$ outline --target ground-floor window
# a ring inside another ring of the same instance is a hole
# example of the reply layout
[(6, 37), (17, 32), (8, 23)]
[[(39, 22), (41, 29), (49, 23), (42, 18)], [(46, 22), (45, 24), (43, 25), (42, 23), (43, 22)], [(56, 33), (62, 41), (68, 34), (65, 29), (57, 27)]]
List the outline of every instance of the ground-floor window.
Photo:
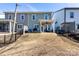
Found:
[(7, 23), (5, 27), (6, 31), (9, 31), (9, 27)]
[(37, 24), (35, 24), (34, 28), (39, 28), (39, 25)]
[(77, 26), (77, 29), (79, 29), (79, 23)]
[(33, 30), (34, 31), (38, 31), (39, 27), (39, 25), (37, 24), (35, 24)]
[(50, 25), (48, 25), (48, 30), (50, 30)]
[(22, 24), (18, 24), (18, 29), (22, 29), (23, 27), (23, 25)]
[(7, 23), (6, 24), (0, 23), (0, 30), (1, 32), (5, 32), (9, 31), (9, 27)]

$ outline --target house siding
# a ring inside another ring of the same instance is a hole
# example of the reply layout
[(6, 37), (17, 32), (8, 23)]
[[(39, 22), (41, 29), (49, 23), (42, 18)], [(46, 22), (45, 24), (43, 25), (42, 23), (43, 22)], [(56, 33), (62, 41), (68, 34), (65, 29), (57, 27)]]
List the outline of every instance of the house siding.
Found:
[(24, 25), (27, 25), (28, 27), (28, 22), (29, 16), (30, 15), (26, 14), (25, 15)]
[(55, 26), (54, 24), (55, 28), (55, 30), (56, 30), (58, 26), (61, 30), (61, 23), (63, 23), (65, 19), (64, 18), (64, 9), (63, 9), (59, 11), (55, 13), (54, 12), (53, 18), (55, 22)]
[[(19, 24), (27, 25), (29, 29), (33, 29), (35, 24), (38, 24), (40, 26), (39, 22), (41, 19), (44, 20), (45, 20), (44, 17), (45, 14), (48, 14), (50, 20), (52, 20), (52, 15), (51, 17), (52, 13), (48, 12), (46, 13), (17, 13), (17, 18), (16, 16), (17, 21), (16, 19), (18, 25)], [(14, 20), (14, 13), (5, 13), (5, 19), (8, 19), (8, 15), (11, 15), (12, 16), (12, 20)], [(23, 14), (25, 15), (25, 19), (23, 20), (19, 19), (21, 18), (20, 15)], [(33, 20), (32, 18), (32, 14), (35, 14), (36, 16), (36, 20)], [(40, 28), (39, 26), (38, 30), (40, 30)]]
[(49, 16), (50, 21), (51, 19), (52, 18), (50, 13), (43, 13), (41, 14), (36, 14), (36, 20), (33, 20), (32, 18), (32, 14), (29, 14), (29, 29), (33, 29), (35, 24), (38, 24), (40, 27), (39, 21), (43, 19), (44, 20), (45, 20), (44, 17), (45, 14), (48, 14)]
[[(66, 22), (75, 22), (75, 30), (79, 30), (77, 28), (77, 26), (79, 23), (79, 9), (73, 10), (75, 9), (71, 10), (66, 10)], [(74, 18), (70, 18), (70, 12), (73, 12), (74, 14)]]
[(12, 21), (14, 18), (14, 14), (12, 13), (5, 13), (5, 19), (8, 19), (8, 16), (11, 15), (12, 16), (11, 19)]
[[(20, 24), (27, 25), (28, 19), (27, 14), (23, 14), (25, 15), (25, 19), (23, 20), (19, 19), (21, 18), (20, 15), (22, 14), (17, 14), (17, 15), (16, 19), (18, 20), (16, 20), (18, 24)], [(7, 20), (8, 19), (8, 15), (11, 15), (12, 16), (11, 20), (14, 20), (14, 13), (5, 13), (5, 19)]]
[[(74, 25), (69, 27), (74, 28), (74, 30), (78, 30), (79, 30), (79, 29), (77, 29), (77, 25), (79, 24), (79, 8), (65, 8), (55, 13), (53, 17), (54, 17), (55, 22), (58, 21), (57, 25), (56, 23), (55, 26), (55, 30), (58, 25), (61, 29), (61, 24), (64, 22), (68, 23), (67, 22), (73, 23), (73, 24)], [(74, 18), (70, 18), (70, 12), (73, 12), (74, 14)], [(76, 23), (74, 23), (74, 22), (75, 22)]]

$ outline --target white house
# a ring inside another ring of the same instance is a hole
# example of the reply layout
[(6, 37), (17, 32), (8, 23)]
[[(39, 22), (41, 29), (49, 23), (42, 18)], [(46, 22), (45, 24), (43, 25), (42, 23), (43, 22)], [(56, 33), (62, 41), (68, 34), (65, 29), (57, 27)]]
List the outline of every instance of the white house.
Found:
[(79, 30), (79, 8), (73, 7), (75, 8), (69, 7), (71, 8), (64, 8), (59, 10), (55, 12), (54, 13), (53, 18), (55, 21), (55, 30), (60, 29), (65, 29), (63, 30), (72, 32), (76, 30)]

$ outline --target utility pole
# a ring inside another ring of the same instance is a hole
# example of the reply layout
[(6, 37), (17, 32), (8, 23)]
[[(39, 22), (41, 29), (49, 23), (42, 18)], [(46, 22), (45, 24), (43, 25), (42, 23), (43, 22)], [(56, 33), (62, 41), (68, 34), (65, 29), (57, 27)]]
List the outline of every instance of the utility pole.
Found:
[(16, 5), (14, 13), (15, 14), (14, 17), (14, 21), (13, 28), (13, 32), (15, 32), (16, 21), (17, 11), (18, 4), (16, 2)]
[[(17, 10), (17, 6), (18, 6), (16, 2), (16, 5), (14, 13), (13, 25), (12, 29), (12, 33), (11, 37), (14, 37), (13, 36), (14, 31), (15, 32), (16, 20)], [(9, 42), (10, 44), (10, 41), (13, 39), (11, 38)]]

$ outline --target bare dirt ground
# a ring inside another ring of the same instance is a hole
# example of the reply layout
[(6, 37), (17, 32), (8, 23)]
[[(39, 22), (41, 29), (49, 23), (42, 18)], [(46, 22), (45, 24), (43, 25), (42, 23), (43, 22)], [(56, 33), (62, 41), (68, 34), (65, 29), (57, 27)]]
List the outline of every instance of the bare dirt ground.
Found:
[(79, 43), (74, 42), (64, 37), (60, 36), (56, 35), (58, 34), (52, 33), (26, 33), (28, 34), (24, 35), (21, 37), (15, 42), (11, 44), (0, 48), (0, 55), (2, 55), (7, 56), (5, 55), (10, 56), (8, 55), (15, 56), (66, 56), (64, 55), (68, 56), (75, 55), (79, 55)]

